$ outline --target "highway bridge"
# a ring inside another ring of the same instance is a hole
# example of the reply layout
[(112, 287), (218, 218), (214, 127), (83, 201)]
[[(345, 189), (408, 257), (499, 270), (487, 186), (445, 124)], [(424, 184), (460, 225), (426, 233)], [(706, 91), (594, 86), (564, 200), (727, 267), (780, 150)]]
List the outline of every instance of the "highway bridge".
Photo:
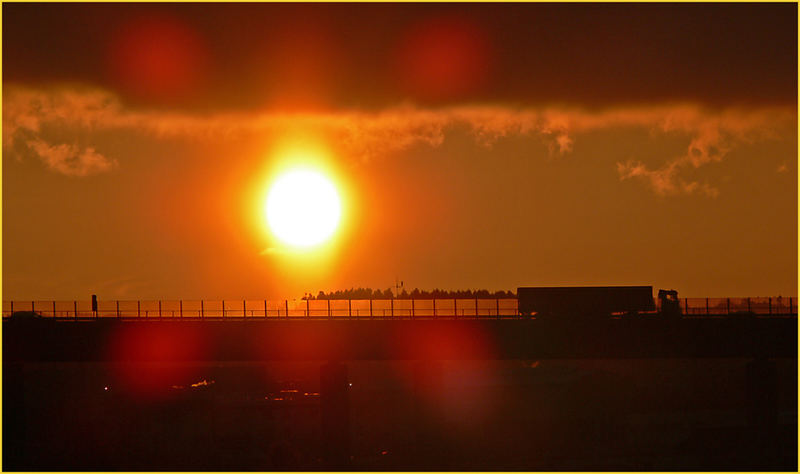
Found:
[(665, 320), (654, 317), (621, 318), (588, 322), (484, 317), (480, 318), (418, 319), (353, 319), (247, 318), (207, 320), (104, 318), (77, 321), (46, 318), (22, 320), (5, 319), (3, 325), (3, 355), (5, 361), (157, 361), (380, 360), (596, 358), (733, 357), (797, 357), (797, 317), (712, 317)]
[[(517, 298), (454, 298), (430, 299), (368, 299), (270, 300), (262, 299), (192, 300), (100, 300), (94, 304), (89, 300), (60, 301), (50, 300), (3, 300), (2, 314), (5, 318), (16, 312), (32, 312), (43, 317), (64, 320), (83, 320), (103, 318), (132, 319), (162, 319), (204, 320), (248, 318), (274, 319), (287, 318), (322, 319), (338, 318), (393, 319), (411, 318), (418, 319), (477, 318), (515, 318), (519, 316)], [(683, 316), (703, 316), (712, 317), (751, 314), (761, 316), (797, 316), (797, 297), (766, 297), (680, 298)], [(651, 316), (660, 310), (660, 301), (656, 301), (656, 307)]]
[[(778, 403), (780, 387), (797, 385), (781, 380), (775, 359), (796, 361), (798, 332), (795, 299), (778, 301), (697, 299), (682, 318), (662, 318), (657, 312), (587, 320), (523, 318), (516, 313), (515, 300), (441, 300), (305, 301), (293, 305), (263, 303), (261, 314), (247, 301), (239, 301), (239, 313), (228, 301), (216, 305), (154, 302), (100, 302), (96, 311), (74, 302), (71, 314), (66, 303), (50, 302), (51, 314), (45, 305), (37, 302), (4, 304), (3, 332), (4, 404), (8, 413), (25, 413), (29, 392), (34, 385), (32, 368), (85, 362), (134, 367), (135, 378), (145, 380), (152, 367), (175, 367), (180, 365), (279, 361), (318, 361), (320, 365), (320, 409), (324, 465), (329, 469), (347, 469), (351, 458), (348, 362), (362, 360), (414, 360), (413, 382), (419, 393), (435, 393), (441, 384), (442, 361), (467, 360), (731, 358), (748, 359), (743, 379), (747, 394), (748, 432), (774, 446), (779, 438)], [(753, 467), (772, 466), (768, 447), (754, 450)], [(6, 439), (15, 439), (28, 428), (28, 419), (19, 414)], [(20, 446), (8, 451), (22, 453), (16, 466), (36, 467), (36, 455), (27, 456)], [(425, 427), (416, 430), (420, 446), (437, 445), (428, 440)], [(420, 466), (430, 467), (424, 454)]]

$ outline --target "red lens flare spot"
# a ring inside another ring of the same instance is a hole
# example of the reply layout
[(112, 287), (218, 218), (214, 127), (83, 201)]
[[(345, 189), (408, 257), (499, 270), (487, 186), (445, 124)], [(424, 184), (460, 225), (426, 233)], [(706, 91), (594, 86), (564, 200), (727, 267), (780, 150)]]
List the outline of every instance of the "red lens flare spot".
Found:
[(398, 330), (394, 352), (399, 356), (420, 360), (477, 359), (491, 357), (493, 352), (491, 340), (477, 325), (459, 324), (430, 321), (419, 322), (419, 327), (408, 327)]
[(116, 380), (114, 385), (121, 394), (138, 398), (156, 398), (168, 396), (173, 385), (193, 382), (203, 377), (191, 363), (203, 359), (208, 347), (202, 332), (194, 328), (182, 325), (175, 327), (168, 323), (143, 324), (123, 324), (110, 339), (109, 353), (111, 360), (116, 361), (114, 373)]
[(455, 98), (477, 90), (487, 81), (489, 72), (489, 45), (487, 35), (478, 25), (464, 18), (458, 17), (444, 17), (428, 20), (411, 29), (400, 46), (398, 54), (398, 76), (404, 89), (418, 98), (425, 100), (439, 100)]
[(205, 79), (208, 65), (208, 52), (198, 34), (179, 20), (166, 16), (147, 16), (133, 19), (123, 25), (109, 43), (108, 54), (108, 66), (112, 78), (127, 92), (144, 99), (157, 100), (181, 99), (191, 96), (201, 85)]
[(398, 330), (393, 349), (394, 358), (416, 361), (411, 364), (395, 366), (396, 374), (425, 406), (434, 406), (447, 402), (443, 389), (444, 375), (443, 361), (454, 360), (471, 360), (492, 359), (495, 352), (494, 343), (479, 324), (458, 324), (451, 322), (422, 321)]

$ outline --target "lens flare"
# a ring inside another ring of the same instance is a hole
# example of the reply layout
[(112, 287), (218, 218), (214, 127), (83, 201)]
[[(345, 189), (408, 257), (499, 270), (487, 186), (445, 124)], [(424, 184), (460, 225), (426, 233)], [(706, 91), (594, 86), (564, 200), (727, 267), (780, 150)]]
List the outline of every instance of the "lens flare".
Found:
[(308, 247), (320, 244), (330, 238), (339, 224), (341, 213), (341, 204), (338, 192), (332, 182), (322, 174), (312, 169), (293, 169), (279, 176), (271, 188), (266, 199), (265, 212), (268, 225), (273, 234), (284, 243), (296, 247)]

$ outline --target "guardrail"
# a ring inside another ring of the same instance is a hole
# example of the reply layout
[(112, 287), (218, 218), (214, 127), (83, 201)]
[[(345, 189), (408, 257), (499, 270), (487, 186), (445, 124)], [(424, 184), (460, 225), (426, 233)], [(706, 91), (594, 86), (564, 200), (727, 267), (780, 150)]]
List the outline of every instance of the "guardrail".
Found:
[(128, 300), (98, 301), (97, 312), (92, 310), (91, 301), (3, 301), (3, 318), (19, 311), (33, 311), (44, 317), (64, 319), (111, 318), (135, 319), (139, 318), (186, 319), (300, 318), (417, 318), (500, 317), (518, 315), (516, 298), (496, 299), (384, 299), (316, 300), (146, 300), (132, 301)]
[[(516, 298), (474, 298), (470, 299), (361, 299), (339, 300), (112, 300), (98, 301), (97, 311), (92, 310), (91, 301), (3, 301), (2, 316), (7, 318), (14, 312), (31, 311), (48, 318), (75, 320), (105, 318), (144, 319), (176, 319), (319, 318), (428, 318), (499, 318), (519, 316)], [(681, 298), (681, 309), (685, 316), (721, 316), (743, 314), (786, 316), (797, 314), (797, 297), (780, 297), (715, 298)]]
[(797, 297), (753, 297), (731, 298), (683, 298), (681, 307), (684, 315), (731, 315), (749, 313), (760, 315), (788, 315), (797, 314)]

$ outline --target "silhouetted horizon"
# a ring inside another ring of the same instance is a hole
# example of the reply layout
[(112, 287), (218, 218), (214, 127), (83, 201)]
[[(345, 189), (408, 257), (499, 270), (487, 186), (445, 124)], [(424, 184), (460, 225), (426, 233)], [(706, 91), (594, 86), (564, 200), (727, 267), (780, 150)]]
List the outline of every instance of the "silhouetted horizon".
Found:
[(443, 290), (436, 288), (432, 290), (421, 290), (417, 287), (408, 292), (404, 287), (399, 291), (390, 287), (383, 290), (359, 287), (342, 290), (336, 290), (325, 293), (322, 289), (315, 295), (306, 292), (301, 299), (307, 300), (336, 299), (390, 299), (395, 298), (399, 299), (450, 298), (493, 298), (516, 297), (516, 292), (512, 290), (502, 290), (490, 291), (485, 289)]

